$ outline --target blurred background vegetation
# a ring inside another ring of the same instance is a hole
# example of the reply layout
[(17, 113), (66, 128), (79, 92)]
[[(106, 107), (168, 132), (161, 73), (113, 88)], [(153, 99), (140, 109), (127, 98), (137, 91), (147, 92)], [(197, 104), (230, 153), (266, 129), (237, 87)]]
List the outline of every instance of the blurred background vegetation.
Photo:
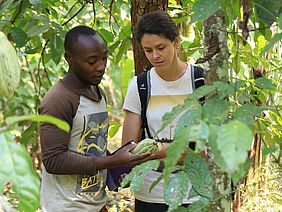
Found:
[[(36, 115), (41, 100), (49, 88), (67, 72), (67, 65), (63, 57), (64, 52), (63, 41), (65, 33), (74, 26), (81, 25), (91, 26), (101, 34), (109, 46), (109, 57), (107, 69), (101, 84), (106, 92), (110, 117), (109, 144), (109, 149), (113, 150), (120, 145), (120, 129), (123, 119), (122, 106), (128, 83), (132, 76), (138, 73), (135, 69), (136, 60), (133, 53), (134, 47), (132, 43), (132, 21), (133, 7), (138, 1), (118, 0), (82, 0), (78, 1), (36, 0), (0, 0), (0, 31), (4, 32), (16, 49), (21, 67), (21, 74), (20, 83), (13, 96), (9, 98), (0, 95), (1, 108), (0, 113), (0, 189), (3, 211), (7, 207), (6, 203), (21, 211), (35, 211), (39, 208), (39, 191), (41, 168), (38, 121), (37, 117), (20, 119), (14, 119), (27, 115)], [(282, 45), (282, 0), (255, 0), (251, 1), (227, 0), (210, 1), (202, 0), (170, 0), (161, 2), (180, 28), (182, 41), (181, 58), (192, 63), (203, 57), (205, 53), (204, 32), (204, 20), (221, 7), (225, 14), (226, 28), (224, 32), (228, 37), (227, 46), (229, 50), (228, 70), (233, 81), (240, 79), (247, 81), (254, 88), (250, 91), (243, 91), (238, 97), (247, 101), (256, 99), (260, 104), (277, 108), (278, 113), (270, 112), (261, 118), (264, 125), (260, 128), (263, 133), (253, 146), (255, 162), (252, 166), (247, 177), (242, 181), (236, 195), (240, 200), (237, 205), (240, 211), (282, 211), (281, 161), (282, 149), (281, 89)], [(118, 194), (110, 194), (111, 211), (132, 211), (132, 198), (126, 190)], [(262, 80), (258, 88), (254, 86), (254, 80), (262, 76), (269, 80)], [(128, 200), (123, 204), (119, 201), (115, 201), (121, 197)], [(208, 68), (208, 63), (204, 62), (201, 66)], [(140, 1), (144, 3), (150, 4), (150, 1)]]

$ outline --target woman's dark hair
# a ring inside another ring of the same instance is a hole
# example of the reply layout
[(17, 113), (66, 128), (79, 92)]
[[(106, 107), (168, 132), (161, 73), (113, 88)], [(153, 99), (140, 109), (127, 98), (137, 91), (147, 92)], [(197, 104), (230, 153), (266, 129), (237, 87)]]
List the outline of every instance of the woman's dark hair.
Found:
[(68, 31), (65, 37), (64, 45), (65, 51), (72, 51), (75, 44), (77, 44), (79, 36), (83, 35), (86, 36), (92, 36), (99, 35), (95, 30), (89, 27), (85, 26), (77, 26)]
[(168, 12), (160, 11), (156, 11), (158, 12), (154, 12), (143, 15), (140, 19), (137, 26), (137, 39), (139, 43), (144, 35), (145, 34), (149, 34), (162, 35), (168, 39), (172, 41), (174, 41), (177, 36), (179, 35), (179, 31), (175, 23), (172, 19), (167, 13)]

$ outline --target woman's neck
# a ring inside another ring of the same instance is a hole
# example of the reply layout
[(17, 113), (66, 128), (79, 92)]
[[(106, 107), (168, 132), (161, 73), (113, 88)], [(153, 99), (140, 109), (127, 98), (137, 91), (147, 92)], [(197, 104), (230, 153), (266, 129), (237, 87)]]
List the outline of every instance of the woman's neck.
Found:
[(185, 72), (187, 68), (187, 63), (183, 62), (178, 59), (176, 61), (172, 63), (169, 67), (167, 67), (160, 69), (155, 68), (156, 73), (163, 79), (166, 81), (174, 81), (182, 77)]

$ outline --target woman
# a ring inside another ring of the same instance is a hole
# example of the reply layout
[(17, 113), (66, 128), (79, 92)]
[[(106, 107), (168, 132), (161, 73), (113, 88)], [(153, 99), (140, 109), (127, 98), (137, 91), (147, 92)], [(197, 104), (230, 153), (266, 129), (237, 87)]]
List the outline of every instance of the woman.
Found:
[[(139, 21), (137, 29), (137, 39), (141, 44), (146, 56), (153, 67), (150, 71), (150, 80), (151, 90), (150, 97), (147, 109), (147, 119), (150, 133), (154, 139), (162, 140), (172, 140), (174, 136), (174, 129), (177, 123), (178, 119), (173, 120), (171, 124), (157, 135), (156, 134), (157, 130), (160, 129), (162, 122), (162, 117), (165, 113), (170, 111), (175, 105), (182, 104), (189, 94), (193, 92), (191, 77), (191, 65), (181, 61), (179, 58), (178, 53), (180, 46), (180, 40), (178, 28), (171, 18), (166, 12), (159, 11), (144, 15)], [(123, 144), (130, 140), (140, 141), (141, 122), (141, 108), (137, 85), (137, 77), (134, 77), (129, 85), (128, 90), (123, 107), (125, 114), (123, 129)], [(135, 212), (142, 212), (144, 211), (149, 212), (165, 211), (169, 208), (165, 203), (163, 195), (163, 180), (157, 184), (151, 192), (148, 191), (151, 185), (161, 174), (161, 172), (156, 171), (152, 171), (144, 178), (144, 182), (141, 189), (135, 193)], [(198, 200), (198, 197), (190, 199), (188, 197), (183, 200), (183, 205), (186, 206), (193, 202)]]

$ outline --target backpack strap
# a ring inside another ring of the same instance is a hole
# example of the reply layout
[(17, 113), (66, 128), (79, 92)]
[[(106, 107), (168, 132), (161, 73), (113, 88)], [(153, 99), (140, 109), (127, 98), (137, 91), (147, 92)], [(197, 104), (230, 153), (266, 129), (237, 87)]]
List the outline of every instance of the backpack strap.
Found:
[[(203, 68), (192, 65), (191, 66), (191, 73), (192, 89), (194, 90), (204, 85), (205, 83), (204, 72), (205, 72)], [(189, 148), (193, 150), (195, 150), (196, 146), (196, 142), (189, 142)], [(204, 97), (200, 99), (200, 102), (203, 102), (204, 98)]]
[(203, 68), (191, 65), (191, 72), (192, 86), (193, 90), (194, 90), (204, 85), (205, 84), (205, 80), (204, 75), (205, 72)]
[(151, 88), (150, 79), (150, 71), (146, 71), (148, 72), (143, 73), (138, 76), (137, 77), (137, 86), (141, 104), (141, 116), (142, 124), (141, 126), (143, 130), (142, 131), (142, 137), (140, 138), (144, 139), (146, 137), (145, 134), (145, 130), (149, 138), (153, 138), (152, 137), (149, 130), (146, 113), (147, 109), (148, 102), (150, 97)]

